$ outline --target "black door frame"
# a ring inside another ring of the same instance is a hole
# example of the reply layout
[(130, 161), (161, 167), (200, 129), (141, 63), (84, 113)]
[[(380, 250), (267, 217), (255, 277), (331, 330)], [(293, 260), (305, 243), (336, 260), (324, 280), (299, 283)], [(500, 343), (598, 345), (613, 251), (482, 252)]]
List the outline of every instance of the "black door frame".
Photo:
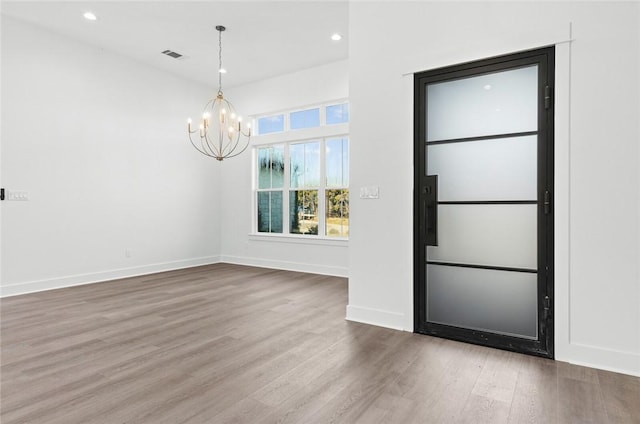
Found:
[[(553, 193), (554, 183), (554, 102), (552, 96), (554, 86), (555, 47), (541, 48), (422, 72), (414, 74), (414, 332), (550, 358), (554, 357), (553, 301), (554, 297), (553, 265), (554, 245)], [(427, 322), (426, 316), (426, 239), (437, 237), (432, 230), (436, 217), (430, 216), (428, 202), (433, 194), (426, 172), (427, 161), (426, 154), (426, 85), (433, 83), (447, 81), (527, 66), (538, 63), (538, 171), (537, 180), (538, 268), (537, 300), (538, 328), (537, 340), (533, 340)]]

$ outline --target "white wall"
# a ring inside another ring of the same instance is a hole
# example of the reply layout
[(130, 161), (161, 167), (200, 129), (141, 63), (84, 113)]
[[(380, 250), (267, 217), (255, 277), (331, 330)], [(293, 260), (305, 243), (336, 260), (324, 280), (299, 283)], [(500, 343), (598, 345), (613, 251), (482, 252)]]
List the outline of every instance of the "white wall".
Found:
[[(1, 287), (3, 295), (8, 295), (218, 261), (220, 251), (218, 187), (221, 173), (218, 163), (199, 154), (190, 146), (186, 134), (186, 117), (199, 113), (213, 89), (191, 83), (104, 51), (2, 16), (2, 164), (2, 186), (9, 190), (28, 191), (29, 201), (2, 201)], [(125, 249), (131, 249), (131, 257), (125, 257)]]
[(351, 2), (350, 7), (350, 33), (349, 85), (351, 108), (351, 182), (353, 194), (362, 186), (380, 185), (380, 200), (363, 200), (351, 196), (350, 269), (348, 319), (411, 331), (413, 327), (412, 188), (413, 72), (557, 43), (556, 126), (556, 243), (555, 298), (556, 359), (640, 375), (639, 182), (639, 84), (640, 66), (639, 7), (638, 3), (506, 2)]
[[(252, 153), (248, 152), (238, 157), (223, 162), (221, 196), (222, 206), (222, 260), (226, 262), (343, 276), (348, 276), (348, 241), (328, 241), (251, 235), (253, 215), (252, 196)], [(247, 116), (281, 111), (348, 97), (348, 61), (342, 61), (226, 90), (224, 95), (232, 101), (237, 111)], [(258, 136), (252, 142), (258, 142)]]

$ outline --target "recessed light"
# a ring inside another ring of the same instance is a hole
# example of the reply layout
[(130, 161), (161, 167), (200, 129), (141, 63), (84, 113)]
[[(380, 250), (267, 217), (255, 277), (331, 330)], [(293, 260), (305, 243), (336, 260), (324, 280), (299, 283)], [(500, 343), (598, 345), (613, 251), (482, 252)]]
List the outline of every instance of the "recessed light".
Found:
[(83, 15), (85, 19), (92, 21), (93, 21), (97, 20), (97, 16), (94, 13), (90, 12), (85, 12)]
[(227, 70), (223, 68), (220, 68), (218, 71), (220, 72), (218, 73), (225, 74), (227, 73)]
[(491, 90), (492, 86), (489, 84), (487, 84), (483, 86), (484, 90)]
[(331, 36), (331, 40), (336, 41), (338, 41), (342, 39), (342, 36), (340, 35), (341, 34), (335, 33)]

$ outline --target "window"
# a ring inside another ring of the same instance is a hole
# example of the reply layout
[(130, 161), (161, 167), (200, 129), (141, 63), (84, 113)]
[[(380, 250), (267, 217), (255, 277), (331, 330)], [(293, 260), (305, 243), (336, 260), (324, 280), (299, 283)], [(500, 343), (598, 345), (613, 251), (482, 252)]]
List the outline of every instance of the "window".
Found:
[(290, 234), (318, 234), (319, 219), (318, 214), (318, 194), (320, 183), (320, 142), (315, 141), (306, 143), (289, 144), (290, 157), (289, 212)]
[(284, 113), (273, 114), (262, 116), (257, 118), (257, 135), (263, 135), (275, 133), (281, 133), (293, 130), (316, 128), (327, 126), (332, 126), (338, 124), (345, 124), (349, 122), (349, 105), (347, 102), (331, 104), (300, 110), (296, 110)]
[(341, 123), (345, 123), (349, 121), (349, 112), (348, 103), (341, 103), (343, 104), (330, 105), (326, 106), (326, 121), (327, 125), (331, 125)]
[(319, 107), (314, 109), (311, 109), (300, 111), (290, 113), (290, 126), (292, 130), (296, 129), (311, 128), (320, 126), (320, 111)]
[(284, 131), (285, 125), (284, 114), (279, 114), (281, 115), (276, 115), (264, 117), (258, 119), (258, 134), (266, 134), (271, 133), (280, 132)]
[(283, 228), (282, 216), (283, 206), (284, 159), (284, 149), (282, 145), (259, 149), (258, 158), (258, 181), (257, 204), (257, 227), (259, 232), (268, 232), (281, 233)]
[[(323, 132), (323, 137), (296, 141), (293, 130), (308, 128), (320, 130), (331, 125), (348, 122), (348, 103), (340, 103), (258, 118), (259, 134), (268, 134), (272, 128), (262, 126), (262, 119), (271, 119), (275, 116), (287, 117), (282, 120), (282, 127), (291, 131), (284, 130), (283, 135), (275, 137), (284, 141), (257, 146), (256, 151), (255, 186), (256, 211), (256, 232), (261, 233), (272, 233), (339, 238), (347, 238), (349, 234), (349, 137), (344, 134), (331, 135), (333, 130)], [(262, 131), (267, 128), (267, 133)]]
[(348, 237), (349, 231), (349, 177), (348, 173), (349, 165), (349, 160), (348, 139), (345, 137), (326, 140), (326, 190), (325, 194), (326, 216), (326, 232), (328, 236)]

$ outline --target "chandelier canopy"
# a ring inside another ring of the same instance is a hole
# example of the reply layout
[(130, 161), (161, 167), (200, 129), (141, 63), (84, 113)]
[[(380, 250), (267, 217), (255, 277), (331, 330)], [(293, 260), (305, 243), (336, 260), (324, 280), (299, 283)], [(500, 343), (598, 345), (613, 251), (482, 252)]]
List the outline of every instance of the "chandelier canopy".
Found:
[(239, 155), (248, 147), (251, 134), (250, 123), (244, 124), (241, 117), (237, 115), (232, 103), (224, 98), (222, 87), (222, 74), (227, 72), (222, 66), (222, 32), (227, 29), (223, 26), (219, 25), (215, 27), (218, 32), (218, 56), (219, 60), (218, 75), (218, 94), (206, 104), (204, 108), (201, 121), (198, 127), (194, 129), (190, 117), (188, 121), (188, 133), (190, 141), (194, 148), (204, 155), (215, 158), (219, 161)]

